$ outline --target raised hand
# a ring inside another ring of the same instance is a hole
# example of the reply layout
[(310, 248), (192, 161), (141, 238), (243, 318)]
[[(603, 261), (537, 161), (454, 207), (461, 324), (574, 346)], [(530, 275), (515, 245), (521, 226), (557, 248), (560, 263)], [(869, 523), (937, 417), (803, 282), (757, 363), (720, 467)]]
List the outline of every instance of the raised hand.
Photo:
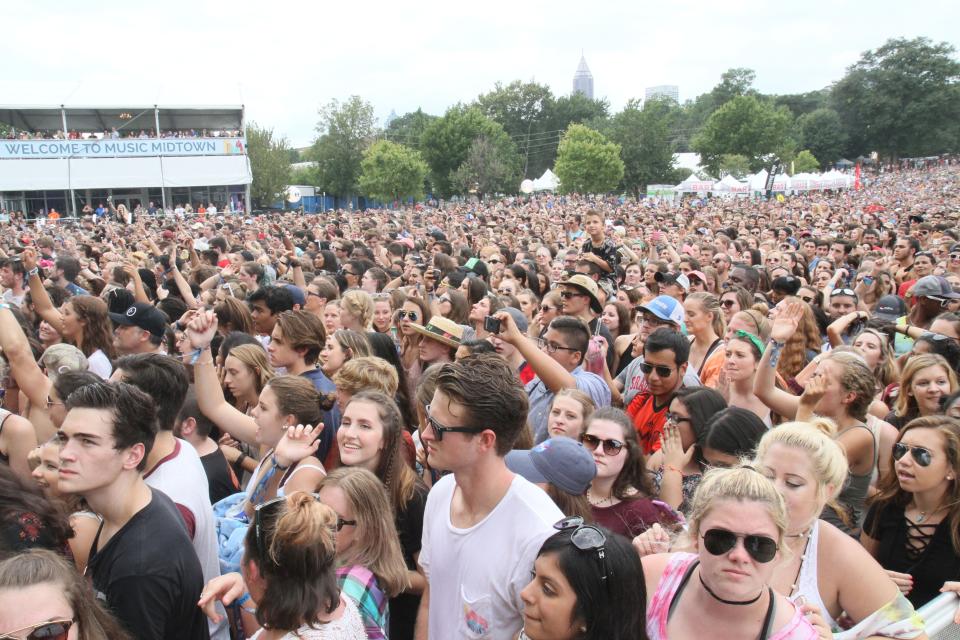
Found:
[(665, 469), (671, 467), (682, 470), (691, 460), (695, 450), (694, 446), (689, 447), (688, 451), (683, 450), (679, 426), (668, 421), (664, 426), (663, 433), (661, 439), (661, 449), (663, 457), (663, 465)]
[(324, 427), (322, 423), (315, 427), (310, 425), (296, 425), (288, 428), (275, 448), (274, 455), (279, 465), (283, 467), (287, 467), (306, 458), (315, 454), (319, 446), (319, 437)]
[(770, 337), (775, 341), (785, 343), (798, 331), (799, 325), (803, 315), (803, 303), (799, 301), (790, 301), (779, 312), (772, 325)]
[(211, 311), (204, 311), (193, 317), (188, 324), (186, 332), (189, 341), (194, 349), (205, 348), (209, 346), (213, 338), (216, 334), (218, 323), (216, 315)]

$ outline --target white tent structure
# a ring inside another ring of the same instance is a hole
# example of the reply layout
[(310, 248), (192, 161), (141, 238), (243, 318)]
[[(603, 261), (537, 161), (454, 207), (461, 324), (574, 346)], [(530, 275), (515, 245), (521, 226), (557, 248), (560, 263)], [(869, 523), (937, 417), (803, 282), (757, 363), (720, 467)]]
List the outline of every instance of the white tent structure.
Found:
[(692, 174), (674, 188), (679, 193), (707, 193), (713, 191), (715, 181), (709, 178), (703, 179), (699, 178), (694, 174)]
[(836, 170), (831, 170), (821, 176), (823, 181), (822, 186), (823, 189), (839, 189), (850, 188), (853, 183), (853, 177)]
[[(767, 179), (769, 174), (764, 168), (761, 171), (747, 178), (751, 191), (756, 192), (765, 192)], [(772, 192), (785, 192), (791, 190), (791, 178), (785, 174), (777, 174), (774, 179)]]
[(714, 194), (727, 195), (748, 195), (750, 191), (750, 184), (738, 180), (731, 175), (727, 175), (714, 185), (713, 190)]
[(541, 177), (533, 181), (533, 191), (555, 191), (560, 183), (559, 178), (548, 168)]

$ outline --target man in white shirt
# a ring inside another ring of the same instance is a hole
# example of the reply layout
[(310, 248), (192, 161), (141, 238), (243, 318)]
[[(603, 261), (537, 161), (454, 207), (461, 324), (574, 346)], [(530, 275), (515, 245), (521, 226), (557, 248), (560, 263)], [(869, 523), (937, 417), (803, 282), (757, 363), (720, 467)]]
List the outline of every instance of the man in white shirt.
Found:
[(419, 565), (427, 581), (417, 621), (416, 640), (431, 638), (514, 638), (522, 625), (521, 589), (530, 581), (534, 560), (544, 540), (554, 532), (552, 525), (564, 516), (544, 491), (508, 470), (504, 458), (522, 430), (526, 428), (527, 396), (511, 367), (500, 356), (484, 353), (441, 366), (435, 392), (427, 411), (428, 426), (421, 435), (430, 467), (453, 472), (439, 480), (430, 492), (425, 511)]

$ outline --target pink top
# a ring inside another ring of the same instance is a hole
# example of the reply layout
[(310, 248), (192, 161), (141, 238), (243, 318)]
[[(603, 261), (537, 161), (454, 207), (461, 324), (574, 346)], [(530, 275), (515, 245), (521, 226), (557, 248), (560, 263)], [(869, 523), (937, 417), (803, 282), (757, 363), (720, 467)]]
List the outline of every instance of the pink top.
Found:
[[(647, 632), (650, 640), (667, 640), (668, 613), (678, 588), (691, 564), (697, 560), (697, 555), (688, 553), (675, 553), (669, 561), (658, 583), (657, 588), (650, 601), (647, 612)], [(820, 636), (797, 608), (794, 614), (788, 623), (766, 639), (768, 640), (815, 640)]]

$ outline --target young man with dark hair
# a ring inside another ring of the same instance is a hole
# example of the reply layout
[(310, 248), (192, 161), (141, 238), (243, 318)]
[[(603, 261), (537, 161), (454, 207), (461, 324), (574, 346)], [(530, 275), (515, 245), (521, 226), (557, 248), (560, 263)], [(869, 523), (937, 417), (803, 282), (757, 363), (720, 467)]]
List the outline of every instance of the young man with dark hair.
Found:
[(70, 256), (59, 256), (55, 263), (55, 272), (51, 279), (53, 283), (66, 289), (72, 296), (81, 295), (90, 295), (87, 291), (75, 283), (75, 281), (81, 270), (81, 265), (77, 258)]
[(21, 260), (18, 258), (5, 258), (0, 261), (0, 284), (3, 288), (2, 302), (12, 305), (18, 308), (22, 306), (26, 292), (24, 288), (24, 280), (26, 273), (25, 269)]
[(287, 288), (280, 286), (267, 286), (259, 288), (247, 297), (256, 332), (262, 337), (261, 341), (265, 349), (268, 347), (271, 334), (275, 325), (277, 316), (284, 311), (289, 311), (295, 309), (295, 303), (293, 295)]
[(920, 251), (920, 243), (916, 238), (906, 235), (902, 235), (896, 239), (894, 246), (893, 255), (895, 263), (893, 270), (893, 274), (898, 286), (904, 281), (908, 279), (908, 275), (913, 267), (914, 257), (917, 252)]
[(153, 399), (134, 386), (123, 383), (110, 384), (99, 382), (78, 388), (67, 399), (67, 414), (58, 433), (62, 446), (60, 453), (59, 488), (61, 492), (82, 496), (93, 511), (103, 518), (93, 543), (86, 572), (91, 581), (96, 597), (113, 613), (134, 637), (161, 640), (205, 640), (210, 637), (206, 619), (197, 605), (204, 583), (201, 567), (174, 503), (164, 494), (147, 486), (142, 477), (157, 429)]
[[(158, 428), (152, 448), (147, 454), (143, 477), (145, 483), (154, 489), (161, 491), (172, 500), (180, 513), (202, 568), (204, 580), (208, 581), (220, 576), (215, 520), (209, 496), (206, 474), (196, 449), (187, 442), (176, 437), (174, 433), (180, 411), (189, 389), (189, 376), (185, 366), (175, 358), (160, 354), (126, 355), (118, 360), (111, 381), (131, 384), (146, 393), (154, 400)], [(226, 640), (228, 633), (225, 623), (210, 625), (211, 636)]]
[(418, 616), (416, 638), (462, 638), (468, 633), (477, 637), (513, 638), (522, 627), (522, 603), (519, 592), (529, 581), (533, 563), (544, 540), (554, 532), (552, 525), (564, 516), (545, 492), (509, 470), (503, 460), (526, 425), (527, 397), (510, 366), (498, 355), (473, 355), (440, 368), (432, 401), (427, 407), (427, 425), (422, 438), (430, 467), (453, 472), (440, 479), (430, 491), (425, 509), (419, 565), (427, 581)]
[(687, 368), (690, 346), (689, 340), (677, 331), (664, 327), (651, 333), (644, 345), (642, 371), (646, 378), (648, 390), (636, 396), (626, 409), (634, 422), (644, 454), (649, 455), (661, 447), (661, 438), (669, 406), (675, 394), (683, 386), (683, 377)]
[(214, 424), (199, 409), (194, 388), (191, 386), (177, 419), (173, 434), (191, 444), (199, 455), (207, 480), (209, 497), (212, 504), (241, 490), (238, 480), (217, 443), (210, 437)]

